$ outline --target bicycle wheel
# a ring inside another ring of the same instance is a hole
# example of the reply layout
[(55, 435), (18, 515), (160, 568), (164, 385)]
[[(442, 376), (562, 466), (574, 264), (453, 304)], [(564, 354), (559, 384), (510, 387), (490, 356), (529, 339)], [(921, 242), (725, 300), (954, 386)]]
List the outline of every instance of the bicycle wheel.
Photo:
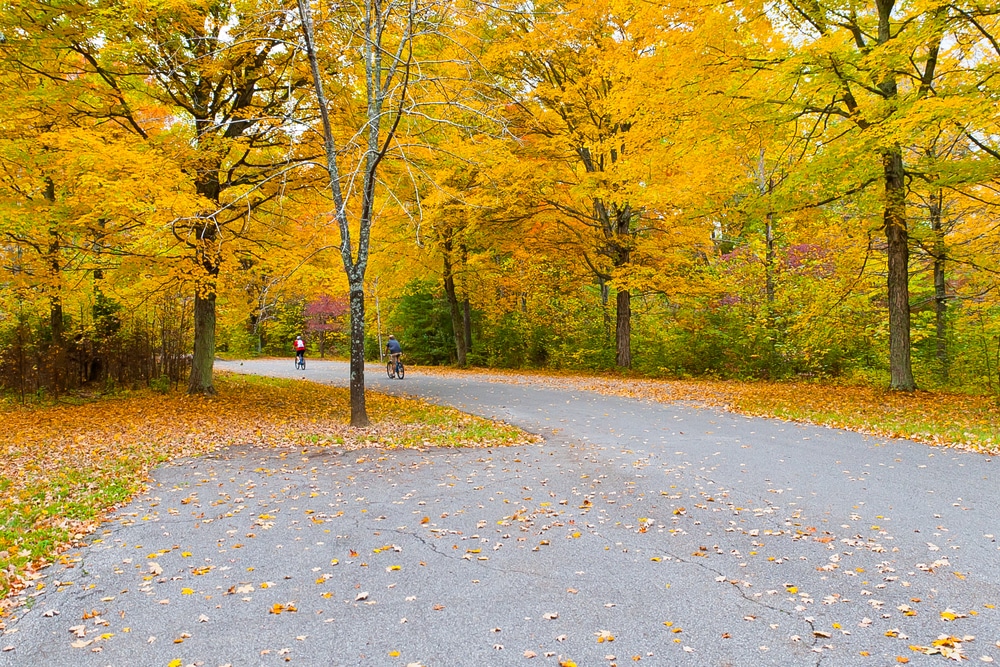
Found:
[(395, 371), (393, 361), (388, 361), (386, 368), (388, 378), (393, 379), (395, 376)]
[(402, 361), (398, 362), (396, 372), (399, 379), (403, 379), (404, 378), (405, 370)]

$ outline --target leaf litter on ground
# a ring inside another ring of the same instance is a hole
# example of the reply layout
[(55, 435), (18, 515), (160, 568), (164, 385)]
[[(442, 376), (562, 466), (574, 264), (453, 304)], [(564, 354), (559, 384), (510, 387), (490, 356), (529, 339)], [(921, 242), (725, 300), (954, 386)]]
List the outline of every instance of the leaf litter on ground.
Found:
[(440, 447), (493, 447), (537, 442), (538, 438), (509, 425), (416, 400), (368, 392), (367, 410), (373, 426), (362, 429), (349, 427), (349, 390), (294, 380), (220, 374), (216, 378), (217, 395), (210, 397), (140, 391), (68, 404), (0, 408), (4, 429), (0, 436), (0, 631), (4, 628), (3, 618), (19, 601), (17, 595), (30, 586), (43, 586), (39, 570), (72, 546), (78, 545), (95, 529), (103, 515), (140, 492), (153, 466), (172, 459), (200, 455), (232, 445), (335, 450), (339, 452), (356, 450)]

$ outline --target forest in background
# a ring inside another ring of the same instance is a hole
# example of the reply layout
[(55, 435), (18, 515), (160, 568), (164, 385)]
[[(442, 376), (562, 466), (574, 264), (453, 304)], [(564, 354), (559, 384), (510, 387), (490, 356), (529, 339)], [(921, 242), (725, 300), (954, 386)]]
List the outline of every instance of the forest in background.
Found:
[[(1000, 394), (1000, 191), (1000, 7), (966, 0), (593, 1), (513, 4), (362, 0), (312, 7), (320, 78), (347, 195), (342, 211), (356, 239), (371, 206), (370, 256), (363, 266), (366, 353), (373, 359), (388, 332), (401, 339), (408, 359), (416, 363), (589, 370), (628, 369), (651, 376), (785, 379), (815, 377), (903, 389), (936, 388)], [(210, 393), (213, 356), (291, 355), (290, 339), (303, 332), (313, 354), (348, 354), (351, 307), (315, 85), (304, 49), (301, 13), (293, 3), (210, 0), (14, 0), (0, 7), (0, 383), (11, 394), (59, 393), (82, 386), (186, 385), (191, 392)], [(384, 58), (383, 108), (370, 105), (373, 57)], [(375, 163), (369, 141), (384, 119), (393, 123)], [(373, 14), (385, 20), (376, 45), (366, 30)]]

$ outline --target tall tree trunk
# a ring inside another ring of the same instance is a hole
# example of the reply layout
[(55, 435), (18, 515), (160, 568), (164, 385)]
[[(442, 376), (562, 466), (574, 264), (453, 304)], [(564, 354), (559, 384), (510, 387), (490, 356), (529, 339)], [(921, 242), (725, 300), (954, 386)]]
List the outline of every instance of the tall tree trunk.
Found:
[(51, 296), (49, 302), (50, 325), (52, 338), (52, 353), (51, 357), (52, 381), (51, 387), (54, 395), (58, 396), (65, 390), (66, 364), (66, 351), (64, 325), (64, 315), (60, 296), (57, 292)]
[(213, 382), (214, 361), (216, 338), (216, 299), (218, 278), (221, 266), (221, 259), (216, 243), (215, 226), (209, 221), (198, 230), (198, 245), (195, 251), (195, 259), (198, 270), (204, 272), (195, 285), (194, 346), (188, 388), (188, 394), (214, 395), (216, 391)]
[(942, 383), (947, 383), (949, 376), (949, 361), (947, 345), (947, 300), (945, 276), (945, 268), (947, 257), (947, 251), (945, 243), (945, 234), (942, 221), (943, 209), (943, 193), (939, 189), (931, 198), (929, 214), (934, 236), (934, 253), (933, 276), (935, 295), (936, 337), (936, 356), (939, 367), (939, 376)]
[(612, 335), (611, 319), (609, 307), (610, 289), (607, 279), (602, 276), (597, 276), (600, 292), (603, 326), (603, 343), (610, 346)]
[(350, 390), (351, 412), (351, 426), (360, 427), (367, 427), (370, 423), (366, 411), (364, 365), (365, 300), (363, 288), (363, 278), (356, 280), (350, 278)]
[(191, 372), (189, 379), (188, 393), (195, 394), (213, 395), (216, 393), (213, 382), (213, 372), (215, 348), (216, 308), (216, 296), (213, 282), (213, 288), (203, 291), (198, 289), (195, 294), (194, 313), (194, 348)]
[(890, 389), (912, 392), (915, 388), (911, 364), (910, 319), (908, 284), (908, 236), (905, 206), (905, 183), (901, 150), (898, 146), (886, 151), (883, 155), (885, 194), (884, 224), (887, 241), (888, 263), (888, 286)]
[[(628, 289), (620, 289), (617, 294), (616, 311), (616, 365), (620, 368), (631, 368), (632, 364), (631, 347), (631, 295)], [(626, 205), (621, 208), (613, 206), (613, 237), (612, 246), (614, 250), (614, 263), (616, 270), (630, 266), (631, 256), (632, 228), (631, 230), (632, 215), (630, 207)]]
[(616, 350), (616, 365), (621, 368), (631, 368), (632, 363), (631, 350), (631, 296), (628, 290), (623, 289), (618, 291), (617, 296)]
[[(472, 338), (471, 321), (471, 306), (468, 298), (469, 292), (467, 281), (463, 278), (463, 292), (465, 296), (462, 302), (462, 329), (465, 342), (466, 354), (471, 353), (473, 344)], [(462, 243), (461, 247), (461, 258), (463, 269), (468, 269), (468, 251), (466, 246)], [(465, 275), (468, 275), (466, 270)]]
[[(221, 255), (218, 245), (218, 229), (213, 218), (200, 220), (194, 229), (194, 260), (198, 273), (195, 288), (194, 345), (188, 388), (188, 394), (214, 395), (216, 391), (213, 382), (215, 346), (216, 302), (218, 279), (221, 267)], [(220, 163), (213, 157), (208, 157), (202, 162), (199, 177), (195, 184), (196, 192), (209, 201), (218, 209), (222, 190), (219, 178)], [(207, 120), (201, 118), (196, 125), (202, 127), (208, 124)]]
[[(884, 225), (887, 242), (888, 264), (887, 284), (889, 317), (889, 341), (890, 389), (913, 392), (915, 385), (911, 366), (910, 315), (908, 284), (908, 232), (905, 206), (906, 188), (902, 151), (900, 145), (894, 145), (881, 150), (885, 191), (884, 214)], [(878, 17), (877, 42), (886, 45), (892, 38), (892, 13), (896, 0), (875, 0)], [(889, 69), (878, 84), (880, 95), (891, 105), (898, 97), (898, 87), (895, 73)]]
[(463, 325), (463, 319), (456, 293), (452, 260), (452, 245), (451, 238), (446, 238), (442, 244), (443, 272), (444, 286), (450, 312), (456, 349), (457, 362), (459, 366), (466, 366), (466, 342)]
[[(48, 260), (50, 273), (49, 312), (52, 346), (50, 360), (52, 372), (51, 386), (53, 392), (57, 397), (65, 389), (64, 380), (66, 373), (66, 350), (64, 326), (64, 318), (61, 295), (61, 241), (58, 230), (53, 226), (49, 230)], [(54, 206), (56, 196), (54, 183), (51, 178), (45, 177), (46, 184), (43, 196), (50, 207)]]

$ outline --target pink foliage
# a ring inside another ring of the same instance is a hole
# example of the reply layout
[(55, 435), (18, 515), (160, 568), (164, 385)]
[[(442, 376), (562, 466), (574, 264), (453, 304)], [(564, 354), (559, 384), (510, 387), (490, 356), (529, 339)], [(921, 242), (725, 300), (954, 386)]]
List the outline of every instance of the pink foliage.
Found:
[(337, 321), (349, 311), (349, 305), (346, 298), (337, 298), (324, 294), (306, 303), (304, 311), (307, 330), (315, 332), (338, 330), (342, 325)]

